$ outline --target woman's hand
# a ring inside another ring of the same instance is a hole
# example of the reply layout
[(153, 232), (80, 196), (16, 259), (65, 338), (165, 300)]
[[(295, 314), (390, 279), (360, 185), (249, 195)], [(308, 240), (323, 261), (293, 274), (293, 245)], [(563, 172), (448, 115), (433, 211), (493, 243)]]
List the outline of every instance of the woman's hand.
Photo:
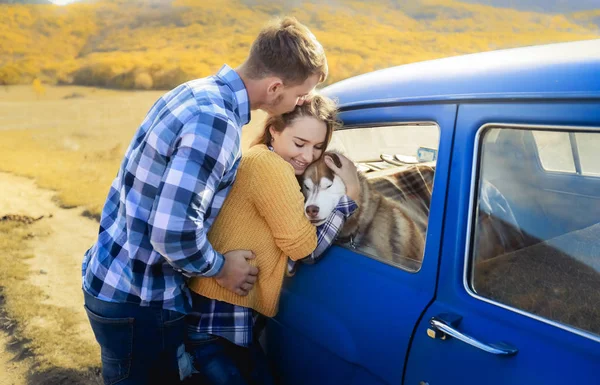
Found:
[(336, 154), (342, 166), (338, 167), (330, 155), (325, 155), (325, 163), (332, 171), (342, 179), (346, 187), (346, 195), (356, 202), (359, 202), (360, 192), (360, 184), (357, 173), (357, 168), (351, 160), (340, 154)]

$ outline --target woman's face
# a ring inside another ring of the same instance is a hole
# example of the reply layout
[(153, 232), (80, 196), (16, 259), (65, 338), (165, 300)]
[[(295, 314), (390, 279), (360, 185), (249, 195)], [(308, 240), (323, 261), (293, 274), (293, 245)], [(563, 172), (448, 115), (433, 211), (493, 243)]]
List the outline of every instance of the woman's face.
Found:
[(273, 138), (271, 145), (276, 153), (293, 166), (296, 175), (301, 175), (309, 165), (320, 157), (325, 148), (325, 143), (327, 130), (326, 123), (313, 117), (303, 116), (295, 119), (281, 132), (278, 132), (270, 127), (270, 132)]

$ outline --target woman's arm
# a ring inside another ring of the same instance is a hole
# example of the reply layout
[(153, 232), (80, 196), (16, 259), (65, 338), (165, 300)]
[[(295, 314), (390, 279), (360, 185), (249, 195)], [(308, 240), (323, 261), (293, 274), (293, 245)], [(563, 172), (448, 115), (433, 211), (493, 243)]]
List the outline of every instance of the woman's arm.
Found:
[(294, 174), (292, 167), (273, 153), (264, 153), (257, 156), (251, 164), (252, 169), (251, 194), (254, 203), (258, 211), (265, 219), (272, 233), (278, 247), (293, 260), (301, 259), (312, 252), (317, 246), (317, 236), (314, 227), (304, 214), (304, 198)]

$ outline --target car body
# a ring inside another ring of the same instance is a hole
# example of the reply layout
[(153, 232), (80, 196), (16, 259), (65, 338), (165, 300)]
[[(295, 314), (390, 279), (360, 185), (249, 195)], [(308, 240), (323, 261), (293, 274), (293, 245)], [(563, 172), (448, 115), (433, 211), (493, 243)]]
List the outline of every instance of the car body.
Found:
[[(278, 315), (267, 322), (265, 349), (283, 384), (490, 384), (599, 384), (600, 350), (599, 299), (600, 279), (600, 39), (480, 53), (394, 67), (348, 79), (324, 88), (323, 93), (338, 100), (345, 129), (337, 133), (349, 157), (366, 167), (377, 167), (377, 154), (399, 158), (399, 164), (434, 160), (435, 166), (423, 263), (415, 270), (387, 262), (385, 256), (366, 255), (346, 245), (334, 245), (317, 265), (301, 265), (294, 277), (285, 281)], [(402, 151), (404, 142), (413, 143)]]

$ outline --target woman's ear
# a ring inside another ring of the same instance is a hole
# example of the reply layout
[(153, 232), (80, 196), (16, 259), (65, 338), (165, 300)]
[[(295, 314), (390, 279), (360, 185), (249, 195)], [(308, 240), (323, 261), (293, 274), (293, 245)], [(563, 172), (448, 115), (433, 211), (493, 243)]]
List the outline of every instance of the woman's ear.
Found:
[(272, 139), (273, 140), (278, 133), (273, 126), (274, 125), (270, 125), (268, 128), (270, 135)]

